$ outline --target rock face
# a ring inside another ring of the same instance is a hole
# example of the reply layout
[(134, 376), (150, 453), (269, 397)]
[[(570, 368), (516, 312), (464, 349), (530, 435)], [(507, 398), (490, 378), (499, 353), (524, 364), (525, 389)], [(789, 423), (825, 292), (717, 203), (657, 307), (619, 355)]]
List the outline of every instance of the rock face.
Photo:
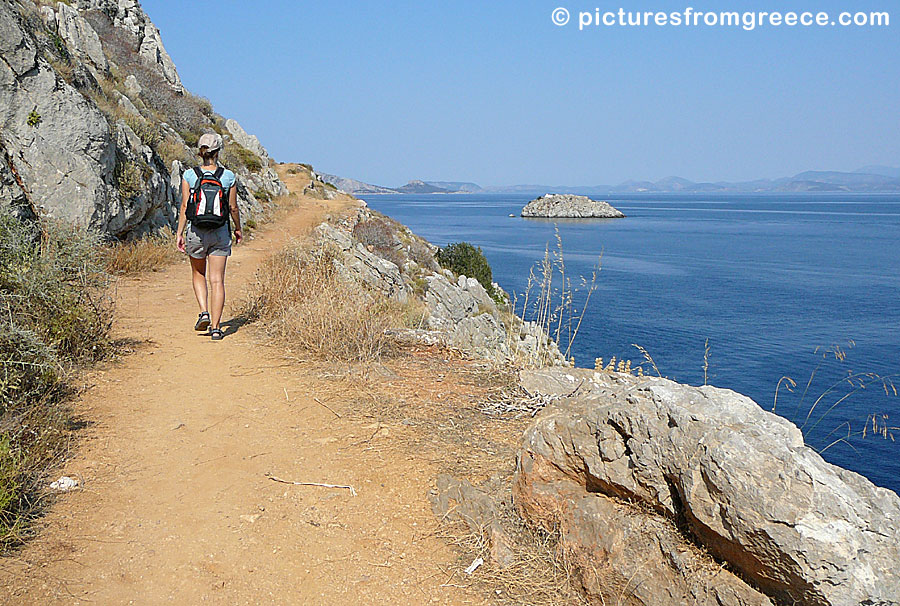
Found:
[[(635, 509), (623, 508), (625, 502), (639, 504), (688, 533), (688, 537), (778, 604), (827, 605), (900, 605), (900, 498), (893, 492), (877, 487), (858, 474), (830, 465), (804, 443), (800, 431), (788, 421), (764, 411), (750, 399), (730, 391), (711, 387), (694, 388), (666, 380), (613, 373), (554, 369), (523, 374), (522, 381), (527, 390), (553, 395), (573, 394), (547, 409), (525, 434), (517, 466), (514, 492), (519, 511), (535, 524), (560, 524), (566, 546), (580, 557), (587, 584), (603, 581), (590, 570), (620, 578), (634, 574), (634, 604), (694, 603), (694, 598), (678, 597), (692, 588), (670, 578), (684, 565), (671, 551), (672, 533), (658, 533), (656, 521), (642, 540), (661, 547), (663, 561), (639, 570), (629, 567), (629, 546), (639, 528), (633, 524)], [(741, 589), (739, 601), (713, 601), (709, 603), (755, 603)], [(740, 585), (729, 577), (728, 592)], [(727, 573), (723, 569), (714, 583), (720, 583)]]
[(339, 258), (335, 259), (335, 264), (339, 271), (347, 277), (358, 280), (389, 298), (404, 303), (409, 299), (409, 293), (396, 265), (368, 251), (362, 243), (354, 243), (350, 235), (324, 222), (316, 227), (316, 235), (319, 241), (339, 254)]
[(59, 3), (55, 17), (58, 35), (65, 41), (67, 47), (83, 59), (89, 61), (95, 69), (103, 73), (109, 70), (108, 62), (102, 48), (101, 42), (97, 33), (79, 13), (76, 9), (64, 3)]
[(596, 201), (584, 196), (561, 194), (546, 194), (528, 203), (523, 209), (521, 215), (523, 217), (548, 218), (624, 218), (625, 214), (603, 201)]
[[(197, 102), (183, 89), (174, 64), (164, 48), (158, 31), (135, 0), (81, 0), (36, 8), (32, 2), (0, 2), (0, 184), (0, 202), (21, 216), (58, 218), (126, 239), (175, 223), (180, 195), (181, 162), (162, 159), (174, 149), (186, 162), (194, 152), (184, 143), (183, 132), (214, 130), (212, 119), (197, 109)], [(265, 210), (256, 198), (287, 193), (264, 154), (263, 168), (254, 172), (237, 166), (239, 203), (249, 219)], [(182, 132), (158, 119), (169, 108), (174, 116), (194, 115), (195, 123), (181, 125)], [(172, 100), (172, 107), (150, 107), (147, 93)], [(154, 77), (159, 84), (152, 92), (139, 84), (139, 76)], [(190, 103), (194, 103), (193, 114), (185, 113)]]
[(110, 18), (115, 26), (126, 31), (136, 38), (139, 58), (147, 65), (159, 71), (170, 84), (180, 91), (184, 90), (173, 61), (163, 46), (159, 30), (144, 12), (137, 0), (77, 0), (77, 7), (80, 12), (87, 11), (100, 11)]

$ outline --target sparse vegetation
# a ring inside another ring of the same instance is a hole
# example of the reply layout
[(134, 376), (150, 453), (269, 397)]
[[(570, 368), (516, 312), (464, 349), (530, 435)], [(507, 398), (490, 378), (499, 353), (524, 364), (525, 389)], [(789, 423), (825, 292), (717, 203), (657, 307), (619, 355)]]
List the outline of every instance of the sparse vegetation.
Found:
[(189, 166), (194, 161), (194, 157), (190, 150), (182, 143), (172, 136), (166, 135), (162, 139), (157, 146), (157, 152), (160, 156), (165, 164), (167, 169), (171, 169), (172, 162), (177, 160), (183, 164)]
[(106, 294), (108, 275), (97, 260), (98, 237), (91, 232), (54, 223), (48, 224), (41, 231), (36, 224), (19, 221), (4, 211), (0, 213), (0, 346), (3, 361), (0, 370), (0, 547), (7, 548), (25, 538), (29, 522), (39, 511), (42, 504), (40, 488), (49, 470), (65, 453), (69, 439), (68, 416), (62, 403), (67, 379), (74, 368), (97, 359), (106, 352), (112, 312), (111, 304)]
[[(803, 433), (805, 441), (821, 453), (841, 443), (855, 449), (850, 440), (854, 438), (878, 437), (895, 442), (895, 434), (900, 433), (900, 429), (890, 423), (890, 415), (882, 411), (869, 412), (864, 419), (844, 421), (826, 433), (828, 416), (850, 399), (866, 390), (883, 392), (885, 397), (898, 397), (898, 391), (894, 382), (900, 374), (883, 375), (872, 372), (858, 372), (844, 367), (850, 350), (856, 345), (851, 341), (845, 346), (837, 344), (827, 347), (818, 347), (814, 352), (817, 362), (799, 395), (794, 395), (795, 402), (790, 416), (783, 415), (797, 425)], [(776, 386), (772, 412), (782, 412), (778, 407), (781, 388), (792, 394), (797, 387), (797, 382), (789, 376), (783, 376)]]
[(396, 249), (396, 228), (393, 221), (385, 217), (375, 217), (357, 222), (352, 231), (352, 236), (382, 258), (402, 268), (406, 261), (405, 257)]
[(63, 60), (67, 62), (70, 60), (70, 55), (65, 43), (60, 36), (53, 32), (50, 32), (50, 39), (52, 43), (57, 55)]
[(159, 127), (138, 116), (131, 114), (125, 114), (123, 120), (140, 139), (143, 144), (155, 148), (163, 141), (163, 135)]
[(35, 107), (29, 114), (26, 121), (29, 126), (34, 127), (38, 126), (41, 123), (42, 119), (41, 115), (37, 112)]
[(129, 199), (135, 197), (143, 190), (144, 184), (141, 170), (135, 163), (127, 160), (117, 162), (114, 175), (119, 193), (122, 199)]
[[(253, 152), (234, 142), (228, 142), (223, 151), (223, 163), (230, 166), (242, 166), (251, 172), (258, 172), (263, 168), (262, 161)], [(188, 145), (196, 145), (196, 141), (193, 142)]]
[(408, 245), (408, 254), (410, 259), (420, 266), (433, 271), (438, 269), (434, 255), (429, 247), (423, 241), (415, 239)]
[(394, 342), (384, 331), (422, 319), (409, 305), (404, 306), (338, 274), (331, 252), (326, 249), (308, 251), (295, 244), (266, 260), (257, 273), (256, 282), (243, 312), (249, 319), (259, 321), (259, 326), (272, 338), (288, 347), (323, 359), (362, 361), (377, 359), (394, 351)]
[[(552, 253), (548, 244), (543, 258), (530, 270), (522, 307), (521, 316), (524, 320), (534, 322), (557, 343), (565, 358), (571, 359), (573, 345), (578, 335), (586, 310), (597, 287), (597, 280), (601, 267), (602, 253), (594, 267), (590, 280), (581, 275), (576, 278), (577, 282), (573, 287), (571, 276), (567, 275), (561, 238), (557, 229), (556, 234), (557, 247)], [(513, 302), (513, 309), (517, 309), (518, 295)], [(531, 294), (536, 289), (536, 295)]]
[(174, 232), (168, 227), (156, 233), (134, 240), (103, 245), (101, 256), (108, 273), (119, 275), (132, 275), (149, 271), (155, 271), (164, 267), (177, 260), (180, 256), (176, 248)]
[(508, 565), (504, 567), (493, 560), (491, 553), (492, 532), (489, 528), (474, 530), (460, 521), (445, 524), (442, 537), (466, 552), (465, 563), (476, 557), (481, 557), (485, 564), (479, 569), (476, 582), (495, 590), (498, 595), (503, 595), (511, 603), (547, 606), (565, 604), (586, 606), (589, 602), (579, 590), (577, 576), (565, 550), (560, 547), (560, 533), (558, 527), (549, 532), (537, 527), (529, 527), (518, 515), (509, 501), (505, 501), (497, 508), (512, 541)]

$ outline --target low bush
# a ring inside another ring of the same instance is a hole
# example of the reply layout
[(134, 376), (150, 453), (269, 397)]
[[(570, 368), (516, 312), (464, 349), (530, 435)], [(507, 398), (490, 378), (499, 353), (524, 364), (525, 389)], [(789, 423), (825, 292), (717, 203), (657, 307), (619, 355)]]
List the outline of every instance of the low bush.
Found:
[(435, 257), (428, 245), (419, 240), (413, 240), (409, 246), (409, 258), (422, 267), (432, 270), (438, 269), (438, 266), (435, 260)]
[(377, 249), (393, 248), (395, 241), (395, 229), (391, 222), (386, 219), (377, 217), (360, 221), (353, 227), (352, 234), (355, 239), (367, 246), (371, 246)]
[(177, 160), (187, 166), (191, 166), (197, 163), (196, 155), (195, 157), (189, 148), (174, 137), (166, 135), (157, 146), (157, 152), (163, 160), (168, 170), (171, 169), (172, 161)]
[(142, 178), (142, 172), (138, 166), (134, 163), (126, 160), (116, 163), (114, 175), (119, 193), (122, 199), (129, 199), (138, 195), (144, 189), (144, 182)]
[(459, 275), (463, 275), (476, 279), (492, 297), (497, 298), (492, 282), (492, 270), (481, 248), (466, 242), (450, 243), (437, 251), (435, 258), (441, 267), (448, 269)]
[(371, 249), (377, 255), (401, 268), (406, 262), (406, 258), (396, 247), (396, 228), (391, 220), (381, 217), (375, 217), (358, 222), (352, 230), (352, 234), (355, 239)]
[(126, 114), (123, 119), (124, 121), (139, 138), (144, 145), (156, 148), (163, 141), (163, 134), (159, 127), (138, 116), (131, 114)]
[(261, 159), (249, 150), (238, 144), (233, 142), (227, 143), (223, 152), (223, 163), (229, 166), (244, 166), (251, 172), (259, 172), (263, 167)]
[(384, 331), (407, 324), (411, 318), (422, 318), (412, 310), (340, 275), (333, 262), (334, 256), (327, 250), (307, 251), (296, 246), (278, 253), (264, 262), (257, 273), (256, 283), (245, 306), (245, 315), (252, 321), (258, 321), (261, 328), (272, 338), (281, 343), (324, 359), (335, 360), (369, 361), (394, 352), (394, 342)]
[(107, 349), (112, 307), (106, 292), (109, 276), (97, 259), (96, 250), (100, 239), (91, 232), (58, 224), (47, 224), (42, 232), (36, 224), (16, 220), (8, 212), (0, 211), (0, 547), (6, 548), (20, 541), (27, 531), (28, 523), (39, 510), (41, 487), (50, 468), (65, 453), (69, 439), (68, 418), (62, 402), (67, 377), (72, 369), (98, 359)]

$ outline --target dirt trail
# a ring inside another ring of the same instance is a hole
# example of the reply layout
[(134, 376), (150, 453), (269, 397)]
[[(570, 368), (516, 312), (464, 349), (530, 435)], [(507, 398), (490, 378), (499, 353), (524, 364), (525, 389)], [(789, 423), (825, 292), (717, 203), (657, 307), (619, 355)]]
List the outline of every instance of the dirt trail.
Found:
[[(117, 289), (117, 335), (145, 341), (135, 352), (88, 376), (93, 385), (75, 403), (76, 412), (89, 424), (73, 458), (59, 472), (82, 478), (84, 489), (61, 496), (44, 519), (39, 535), (19, 553), (0, 562), (0, 602), (7, 604), (362, 604), (485, 603), (485, 593), (461, 586), (459, 556), (439, 537), (426, 495), (438, 470), (434, 458), (403, 446), (383, 447), (391, 429), (351, 411), (355, 399), (316, 364), (285, 360), (276, 349), (261, 346), (250, 327), (230, 326), (223, 341), (217, 343), (191, 331), (197, 312), (186, 263), (178, 263), (163, 271), (121, 281)], [(348, 204), (300, 198), (300, 205), (282, 221), (256, 233), (255, 239), (236, 249), (228, 264), (226, 288), (232, 305), (251, 281), (259, 262), (292, 236), (309, 230), (325, 214)], [(268, 479), (267, 474), (289, 480), (353, 485), (357, 491), (282, 484)]]

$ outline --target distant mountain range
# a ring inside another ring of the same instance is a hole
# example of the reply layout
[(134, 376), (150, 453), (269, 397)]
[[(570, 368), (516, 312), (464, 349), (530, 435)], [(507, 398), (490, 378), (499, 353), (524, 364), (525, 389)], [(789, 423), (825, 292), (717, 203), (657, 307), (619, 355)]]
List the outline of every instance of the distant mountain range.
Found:
[(616, 185), (572, 186), (532, 184), (483, 187), (471, 182), (413, 180), (403, 186), (391, 188), (368, 184), (360, 181), (323, 174), (324, 180), (351, 194), (398, 194), (503, 193), (542, 194), (549, 192), (591, 195), (618, 193), (640, 193), (644, 192), (663, 193), (719, 192), (726, 193), (781, 192), (900, 192), (900, 168), (873, 165), (864, 167), (851, 172), (827, 171), (806, 171), (790, 177), (739, 182), (695, 182), (676, 176), (668, 177), (655, 182), (630, 180)]

